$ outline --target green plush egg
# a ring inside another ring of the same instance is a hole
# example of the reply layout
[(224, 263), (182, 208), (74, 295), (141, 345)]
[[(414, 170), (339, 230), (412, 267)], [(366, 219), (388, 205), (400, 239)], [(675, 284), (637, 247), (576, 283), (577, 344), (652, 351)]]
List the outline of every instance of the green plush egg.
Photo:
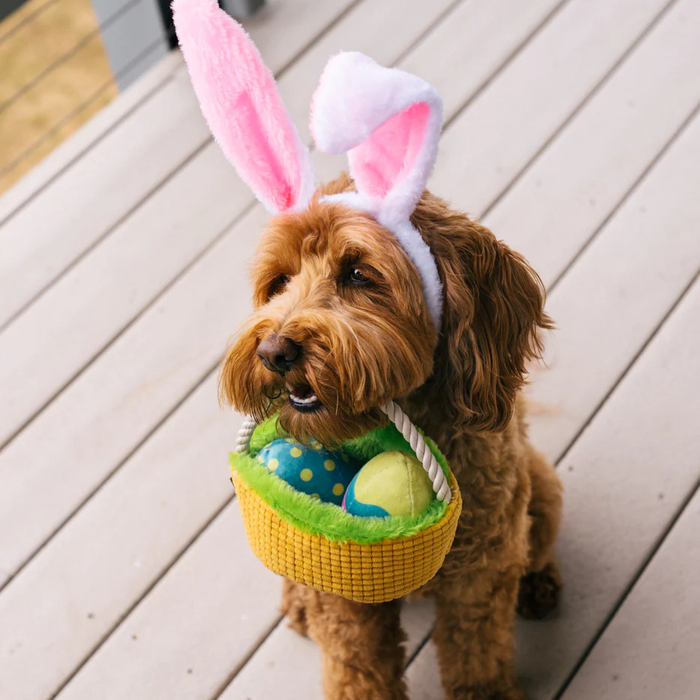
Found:
[(299, 491), (318, 498), (322, 501), (341, 505), (343, 497), (348, 485), (361, 465), (344, 452), (327, 450), (321, 443), (314, 441), (309, 445), (305, 445), (291, 438), (279, 438), (269, 444), (259, 452), (257, 459), (264, 464), (277, 476)]
[(350, 483), (343, 501), (343, 508), (350, 514), (367, 517), (408, 516), (417, 516), (426, 510), (433, 499), (434, 495), (432, 484), (420, 461), (412, 454), (400, 451), (388, 451), (378, 455), (364, 465)]

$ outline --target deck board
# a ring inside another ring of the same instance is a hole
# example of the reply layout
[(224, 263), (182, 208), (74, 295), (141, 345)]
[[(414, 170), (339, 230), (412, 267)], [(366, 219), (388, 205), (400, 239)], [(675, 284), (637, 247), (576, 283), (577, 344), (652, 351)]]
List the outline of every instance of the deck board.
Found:
[[(550, 370), (541, 372), (532, 385), (532, 400), (557, 409), (532, 417), (531, 430), (535, 444), (552, 458), (561, 457), (593, 414), (595, 418), (564, 457), (559, 468), (565, 488), (565, 519), (559, 551), (565, 582), (561, 612), (556, 620), (522, 626), (520, 645), (521, 675), (528, 680), (532, 699), (552, 699), (592, 639), (660, 533), (664, 523), (674, 515), (700, 475), (693, 448), (700, 438), (694, 425), (681, 416), (693, 415), (699, 379), (697, 353), (691, 349), (697, 332), (699, 283), (665, 324), (666, 314), (697, 276), (700, 265), (700, 247), (695, 243), (688, 248), (685, 236), (693, 237), (698, 205), (688, 193), (700, 186), (700, 118), (697, 118), (562, 281), (549, 300), (559, 328), (550, 345)], [(428, 698), (437, 675), (427, 646), (408, 675), (415, 679), (415, 698)], [(609, 386), (612, 390), (640, 350), (642, 356), (595, 416)], [(669, 441), (676, 446), (673, 467), (662, 456)], [(670, 239), (676, 255), (664, 257)], [(642, 523), (651, 503), (654, 507), (653, 517)], [(645, 345), (656, 332), (660, 335), (644, 350)], [(655, 236), (662, 223), (665, 236)], [(628, 546), (627, 559), (617, 559)], [(634, 246), (635, 236), (647, 244)], [(682, 191), (687, 177), (690, 190)], [(633, 436), (645, 434), (643, 442)]]
[[(483, 222), (526, 257), (550, 287), (599, 228), (659, 156), (700, 103), (700, 74), (698, 70), (697, 37), (700, 32), (700, 9), (696, 3), (684, 1), (676, 4), (659, 22), (645, 41), (635, 49), (601, 89), (530, 166), (525, 177), (521, 177), (485, 217)], [(570, 168), (562, 168), (562, 163), (576, 164)]]
[[(559, 615), (545, 622), (519, 623), (519, 673), (532, 700), (552, 699), (602, 628), (660, 538), (697, 484), (700, 472), (696, 457), (700, 444), (700, 434), (682, 416), (699, 408), (700, 371), (699, 356), (684, 339), (697, 339), (700, 332), (700, 283), (695, 284), (680, 305), (559, 467), (566, 495), (563, 529), (558, 554), (565, 583)], [(434, 649), (428, 644), (408, 671), (413, 700), (435, 699), (436, 671)], [(613, 685), (610, 697), (645, 697), (616, 691)], [(673, 460), (666, 459), (669, 445), (673, 445)], [(669, 677), (675, 673), (674, 663), (665, 669)], [(599, 697), (593, 694), (578, 697)]]
[[(69, 682), (57, 697), (61, 699), (148, 700), (185, 697), (195, 700), (209, 700), (215, 697), (223, 680), (242, 665), (254, 649), (280, 621), (276, 606), (280, 586), (278, 578), (266, 571), (250, 551), (242, 529), (235, 527), (241, 516), (234, 500), (213, 523), (173, 566), (171, 573), (159, 581), (149, 597), (150, 605), (138, 604), (125, 622), (118, 626), (110, 638), (110, 645), (100, 648), (89, 664)], [(201, 572), (214, 558), (221, 564), (219, 577), (207, 581), (206, 590), (200, 590)], [(93, 660), (102, 669), (109, 669), (108, 674), (90, 672)]]
[[(230, 275), (230, 260), (245, 260), (251, 254), (249, 231), (258, 231), (266, 216), (259, 207), (243, 219), (119, 339), (116, 344), (94, 363), (0, 454), (0, 512), (10, 523), (22, 512), (32, 523), (31, 527), (2, 541), (0, 567), (14, 571), (41, 541), (41, 531), (49, 535), (71, 511), (114, 467), (123, 456), (161, 417), (165, 409), (176, 400), (176, 392), (186, 392), (185, 373), (191, 384), (196, 383), (217, 359), (223, 347), (222, 341), (242, 319), (248, 306), (242, 302), (234, 308), (235, 316), (231, 317), (231, 299), (247, 299), (249, 294), (244, 282), (241, 288), (240, 276)], [(128, 400), (141, 385), (149, 386), (149, 402), (137, 406), (142, 411), (137, 422)], [(211, 203), (212, 210), (197, 223), (196, 234), (206, 236), (205, 222), (229, 200), (218, 196)], [(47, 477), (41, 460), (42, 444), (55, 455), (56, 469)], [(333, 31), (339, 46), (348, 39), (342, 20)], [(101, 436), (94, 444), (99, 445), (99, 452), (83, 445), (87, 433)], [(192, 200), (202, 211), (208, 207), (209, 198), (200, 198)], [(191, 338), (197, 338), (197, 347), (204, 350), (193, 355)], [(44, 500), (32, 495), (43, 492), (41, 486), (52, 498)], [(98, 317), (113, 322), (113, 316), (98, 313)], [(141, 227), (134, 227), (133, 235), (143, 234)], [(196, 186), (206, 190), (207, 179)], [(124, 382), (125, 366), (131, 378)], [(182, 327), (189, 328), (189, 335), (182, 335)], [(6, 345), (16, 353), (16, 345)], [(212, 158), (219, 154), (212, 148)]]
[[(178, 246), (158, 260), (157, 270), (152, 270), (152, 255), (144, 255), (149, 240), (168, 237), (163, 224), (151, 228), (127, 222), (118, 233), (131, 243), (126, 246), (112, 243), (113, 236), (82, 261), (81, 270), (75, 269), (53, 289), (0, 336), (0, 357), (7, 360), (0, 363), (0, 377), (4, 382), (7, 400), (0, 408), (0, 416), (6, 424), (5, 435), (31, 417), (34, 411), (78, 371), (83, 363), (119, 333), (119, 324), (127, 323), (129, 315), (135, 313), (149, 290), (153, 290), (159, 276), (161, 285), (174, 270), (168, 266), (168, 260), (185, 259), (188, 241), (194, 248), (218, 233), (218, 227), (207, 227), (207, 222), (224, 210), (235, 198), (231, 190), (225, 198), (214, 191), (210, 200), (206, 181), (198, 176), (191, 179), (202, 196), (190, 199), (177, 194), (163, 202), (156, 196), (147, 202), (146, 213), (137, 212), (133, 217), (146, 216), (152, 210), (153, 216), (172, 217), (172, 225), (178, 228)], [(42, 472), (37, 460), (36, 444), (44, 439), (44, 429), (31, 424), (7, 451), (10, 456), (0, 455), (0, 492), (5, 494), (7, 518), (13, 517), (13, 508), (26, 508), (26, 498), (21, 495), (34, 492), (31, 476)], [(57, 519), (51, 515), (61, 508), (62, 493), (70, 493), (61, 470), (70, 466), (69, 484), (78, 479), (81, 474), (72, 456), (58, 460), (58, 470), (52, 477), (59, 483), (50, 508), (36, 507), (32, 527), (6, 545), (9, 552), (21, 551), (23, 544), (44, 523), (50, 523), (49, 532), (57, 526)], [(179, 281), (192, 284), (193, 299), (206, 297), (205, 305), (221, 304), (221, 319), (230, 318), (227, 308), (230, 297), (223, 288), (217, 298), (201, 282), (196, 270), (191, 270)], [(41, 350), (34, 341), (37, 335), (48, 336), (61, 350), (47, 359), (29, 361)], [(218, 254), (220, 270), (211, 269), (211, 279), (230, 278), (229, 261), (237, 255), (220, 255), (217, 245), (205, 258)], [(193, 337), (209, 337), (214, 327), (202, 328), (202, 323), (212, 317), (196, 314), (190, 326)], [(177, 217), (184, 215), (181, 207), (205, 213), (195, 226), (183, 226)], [(115, 285), (102, 277), (105, 269), (112, 280), (123, 278), (129, 281), (133, 294), (114, 294)], [(198, 161), (194, 161), (170, 182), (168, 191), (187, 191), (190, 187), (179, 185)], [(516, 70), (521, 79), (537, 81), (541, 66), (528, 60), (529, 74)], [(242, 236), (241, 231), (255, 230), (245, 217), (226, 236)], [(222, 178), (234, 178), (212, 144), (211, 158), (222, 167)], [(66, 430), (64, 412), (50, 406), (46, 412), (60, 421), (62, 431)], [(508, 181), (504, 178), (493, 182), (490, 196), (495, 198)], [(502, 139), (500, 134), (489, 132), (483, 139), (495, 148)], [(59, 314), (61, 308), (85, 309), (82, 315), (73, 310), (70, 323)], [(490, 164), (490, 148), (486, 148), (478, 155), (485, 170)], [(348, 39), (342, 30), (342, 22), (333, 29), (339, 43)], [(20, 564), (0, 559), (0, 567), (11, 572)], [(89, 470), (91, 483), (99, 482), (100, 476), (92, 463)], [(563, 10), (550, 25), (569, 21)], [(607, 36), (611, 45), (617, 45), (627, 37)], [(527, 139), (532, 155), (541, 146), (538, 142)], [(161, 333), (152, 335), (154, 342), (166, 345)], [(435, 174), (438, 179), (443, 169), (443, 152)], [(231, 330), (222, 331), (217, 323), (215, 336), (220, 338)], [(446, 36), (445, 46), (450, 46), (448, 39), (458, 43), (461, 37)], [(118, 248), (118, 259), (113, 261), (109, 249)], [(283, 94), (291, 91), (291, 83), (282, 84)], [(91, 285), (83, 280), (82, 267), (86, 269)], [(60, 292), (64, 294), (61, 304), (53, 301)], [(25, 465), (16, 476), (14, 463)], [(519, 105), (515, 101), (507, 111), (516, 112)], [(460, 84), (459, 73), (454, 73), (454, 84)], [(317, 78), (305, 77), (310, 87)], [(195, 381), (207, 370), (209, 359)], [(46, 331), (52, 327), (57, 330), (53, 336)], [(517, 44), (518, 39), (509, 38), (510, 45)], [(542, 9), (543, 18), (549, 8), (545, 5)], [(568, 56), (576, 64), (578, 55)], [(234, 328), (238, 323), (231, 320), (229, 328)], [(522, 32), (531, 30), (526, 22)], [(121, 269), (113, 263), (121, 259)], [(76, 396), (69, 386), (68, 396)], [(160, 372), (158, 363), (151, 371)], [(194, 310), (196, 306), (191, 302), (187, 307)], [(518, 63), (518, 55), (509, 68)], [(249, 196), (247, 192), (241, 191), (241, 197)], [(476, 103), (468, 108), (467, 114), (475, 107)], [(7, 368), (7, 376), (2, 375), (3, 368)], [(488, 59), (484, 66), (493, 66)], [(71, 399), (62, 397), (69, 405)], [(479, 80), (472, 87), (478, 88)], [(32, 468), (25, 467), (33, 462)]]
[[(227, 165), (206, 134), (179, 58), (172, 56), (100, 118), (0, 202), (0, 244), (13, 253), (0, 262), (0, 323), (29, 304), (0, 334), (0, 436), (15, 436), (0, 452), (0, 630), (0, 697), (121, 700), (181, 697), (229, 700), (320, 697), (318, 649), (288, 630), (277, 612), (279, 581), (251, 556), (224, 465), (239, 420), (216, 405), (216, 368), (227, 337), (248, 311), (249, 288), (242, 272), (266, 216)], [(683, 560), (684, 548), (698, 547), (689, 527), (693, 501), (619, 609), (618, 605), (698, 483), (698, 437), (687, 419), (699, 409), (700, 245), (695, 230), (700, 180), (700, 74), (696, 47), (700, 10), (691, 0), (538, 0), (513, 6), (509, 0), (458, 0), (325, 3), (321, 14), (313, 0), (276, 0), (249, 25), (305, 138), (310, 93), (328, 56), (341, 48), (361, 50), (423, 76), (437, 86), (445, 98), (447, 127), (431, 189), (478, 215), (510, 244), (530, 257), (552, 291), (547, 305), (561, 327), (546, 348), (550, 369), (533, 375), (534, 442), (560, 463), (567, 493), (565, 528), (559, 548), (567, 583), (561, 615), (542, 624), (519, 626), (519, 669), (532, 698), (552, 698), (603, 632), (563, 697), (646, 695), (635, 665), (648, 662), (650, 687), (662, 695), (664, 674), (674, 673), (679, 698), (699, 680), (690, 664), (669, 655), (660, 642), (698, 633), (690, 595), (670, 623), (652, 592), (667, 581), (665, 570), (696, 576)], [(414, 700), (438, 696), (434, 647), (427, 642), (408, 670)], [(183, 141), (178, 150), (127, 182), (139, 159), (128, 147), (154, 154), (168, 142), (148, 125), (167, 102), (169, 138)], [(402, 616), (409, 635), (409, 657), (422, 648), (432, 622), (430, 607), (409, 605)], [(342, 167), (342, 160), (313, 153), (318, 175), (326, 179)], [(642, 635), (640, 612), (651, 603), (654, 634)], [(99, 159), (112, 153), (118, 166), (112, 174)], [(6, 268), (21, 281), (10, 296)]]
[[(221, 695), (221, 700), (256, 700), (275, 697), (285, 679), (293, 679), (293, 684), (287, 680), (288, 700), (324, 700), (319, 680), (321, 672), (321, 660), (318, 648), (308, 641), (298, 644), (299, 636), (283, 622), (273, 632), (256, 653), (253, 662), (247, 663)], [(405, 647), (407, 658), (411, 658), (416, 652), (432, 625), (432, 609), (422, 601), (408, 603), (403, 606), (401, 613), (402, 626), (407, 636)]]
[[(181, 397), (208, 372), (223, 351), (222, 341), (247, 313), (249, 292), (243, 271), (244, 261), (250, 257), (254, 240), (247, 234), (242, 245), (240, 236), (230, 236), (212, 250), (163, 299), (143, 313), (137, 324), (121, 337), (0, 454), (1, 516), (9, 525), (21, 512), (31, 525), (16, 534), (8, 528), (1, 547), (3, 568), (13, 572), (110, 473)], [(241, 221), (240, 231), (257, 231), (266, 218), (260, 207)], [(55, 458), (56, 470), (47, 476), (40, 456), (42, 443)], [(208, 178), (217, 172), (210, 166), (206, 177), (193, 178), (190, 186), (207, 188)], [(205, 210), (207, 199), (181, 197)], [(214, 202), (230, 204), (230, 195), (219, 194)], [(238, 274), (230, 275), (230, 261), (239, 261)], [(240, 299), (234, 310), (236, 316), (232, 318), (230, 299)], [(225, 177), (232, 177), (232, 169), (226, 165)], [(337, 36), (339, 42), (347, 38), (341, 30)], [(182, 334), (183, 325), (190, 328), (190, 334)], [(211, 287), (210, 280), (218, 280), (219, 287)], [(221, 158), (213, 147), (212, 157)], [(148, 402), (137, 400), (147, 394)]]
[(535, 41), (528, 44), (495, 81), (486, 87), (465, 112), (457, 117), (441, 140), (440, 166), (431, 181), (432, 188), (457, 206), (474, 213), (486, 211), (515, 177), (602, 82), (617, 61), (621, 60), (668, 5), (668, 0), (571, 0), (543, 26)]
[[(561, 326), (551, 342), (547, 362), (550, 369), (541, 373), (549, 393), (535, 381), (532, 394), (534, 401), (555, 406), (554, 419), (565, 417), (572, 421), (568, 426), (557, 420), (554, 429), (537, 434), (542, 418), (534, 419), (535, 443), (553, 459), (559, 458), (625, 368), (626, 362), (642, 346), (700, 266), (700, 249), (692, 222), (700, 215), (691, 193), (698, 187), (697, 150), (692, 139), (682, 138), (620, 213), (552, 296), (548, 307)], [(686, 58), (690, 57), (700, 13), (689, 13), (690, 3), (681, 3), (649, 39), (651, 49), (629, 59), (631, 72), (638, 82), (644, 77), (650, 56), (663, 56), (663, 51)], [(270, 655), (265, 648), (279, 646), (274, 635), (287, 634), (277, 629), (248, 665), (240, 696), (265, 697), (275, 685), (279, 686), (294, 670), (291, 660), (281, 659), (264, 673), (260, 672)], [(595, 175), (577, 165), (588, 158), (586, 147), (578, 149), (577, 157), (558, 161), (568, 163), (572, 175), (567, 181), (567, 192), (585, 192), (597, 182)], [(573, 130), (571, 136), (584, 145), (600, 135), (601, 122), (586, 117), (590, 109), (594, 116), (599, 107), (591, 102), (580, 115), (587, 130)], [(677, 84), (682, 95), (691, 76), (695, 78), (696, 61), (681, 60)], [(697, 80), (692, 91), (675, 120), (682, 120), (700, 95)], [(621, 146), (630, 150), (636, 135), (629, 127), (629, 114), (626, 131), (622, 124), (615, 125), (612, 140), (627, 131), (631, 138)], [(578, 209), (571, 209), (568, 218), (562, 216), (557, 223), (560, 229), (577, 225)], [(549, 244), (555, 249), (555, 259), (544, 261), (544, 274), (554, 277), (558, 241)], [(649, 80), (644, 99), (658, 98), (658, 85)], [(657, 149), (662, 146), (665, 136), (677, 126), (671, 120), (659, 135)], [(631, 156), (626, 167), (633, 176), (640, 169), (639, 160)], [(633, 248), (638, 255), (621, 269), (619, 262)], [(598, 153), (597, 169), (605, 168), (605, 160)], [(612, 82), (601, 96), (619, 89)], [(639, 212), (639, 202), (645, 202), (649, 214)], [(522, 179), (526, 182), (540, 176), (535, 171)], [(652, 234), (663, 226), (666, 235), (662, 238)], [(651, 245), (634, 248), (639, 238)], [(595, 223), (590, 221), (587, 236), (595, 229)], [(614, 189), (607, 201), (614, 207)], [(521, 238), (530, 243), (539, 232), (533, 227), (533, 239)], [(617, 273), (614, 285), (604, 283)], [(611, 337), (611, 352), (603, 341)], [(239, 691), (231, 690), (232, 697), (239, 697)], [(616, 190), (621, 199), (625, 190)], [(587, 299), (582, 311), (581, 299)]]
[(633, 698), (645, 700), (667, 697), (676, 700), (695, 700), (700, 684), (700, 667), (697, 656), (698, 642), (700, 638), (700, 618), (697, 613), (700, 578), (700, 493), (696, 491), (694, 496), (625, 601), (564, 694), (561, 700), (615, 700), (619, 698)]
[[(700, 215), (700, 203), (691, 195), (700, 185), (700, 118), (697, 118), (576, 264), (550, 297), (548, 308), (558, 323), (558, 331), (548, 342), (547, 370), (540, 372), (533, 383), (531, 395), (534, 403), (557, 407), (553, 411), (533, 417), (531, 429), (537, 446), (552, 459), (559, 459), (627, 368), (628, 363), (645, 345), (700, 269), (700, 243), (692, 224)], [(286, 633), (277, 628), (246, 667), (244, 691), (231, 690), (231, 697), (265, 698), (274, 685), (280, 686), (293, 671), (295, 660), (283, 658), (263, 674), (262, 669), (270, 655), (266, 648), (280, 645), (275, 636)], [(433, 651), (429, 644), (417, 659), (418, 669), (409, 673), (417, 682), (416, 697), (431, 697), (437, 682)], [(540, 663), (529, 654), (523, 665), (523, 673), (539, 678), (548, 672), (547, 660)], [(557, 688), (551, 681), (546, 687), (533, 684), (534, 698), (551, 698)], [(540, 429), (544, 420), (552, 420), (554, 429)], [(597, 536), (604, 541), (607, 528), (602, 525)], [(663, 226), (664, 238), (652, 235)], [(647, 242), (646, 246), (634, 246), (639, 238)], [(685, 363), (678, 372), (693, 371)], [(620, 267), (619, 261), (626, 257), (629, 264)], [(596, 520), (595, 502), (589, 505)], [(521, 647), (530, 645), (527, 635)], [(686, 431), (693, 432), (693, 426), (686, 425)], [(309, 664), (314, 663), (315, 656), (308, 659)]]
[[(0, 257), (0, 327), (123, 219), (151, 193), (160, 187), (210, 139), (185, 72), (180, 70), (173, 81), (155, 94), (146, 103), (80, 159), (72, 168), (38, 195), (34, 206), (24, 208), (0, 229), (0, 240), (13, 254)], [(348, 7), (358, 0), (347, 0), (319, 5), (312, 0), (272, 0), (263, 17), (256, 17), (245, 25), (265, 56), (272, 71), (279, 72)], [(293, 18), (295, 32), (284, 31)], [(161, 211), (168, 211), (168, 205), (164, 203)], [(33, 231), (33, 236), (25, 236), (26, 231)]]

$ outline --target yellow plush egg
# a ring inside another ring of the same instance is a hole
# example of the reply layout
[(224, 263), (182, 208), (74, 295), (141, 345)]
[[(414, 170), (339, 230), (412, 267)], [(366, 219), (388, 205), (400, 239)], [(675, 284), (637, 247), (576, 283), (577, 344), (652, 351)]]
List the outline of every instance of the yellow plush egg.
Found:
[(379, 454), (364, 465), (351, 481), (343, 500), (343, 507), (350, 514), (367, 517), (408, 516), (415, 517), (427, 509), (434, 497), (432, 484), (420, 461), (413, 454), (395, 450)]

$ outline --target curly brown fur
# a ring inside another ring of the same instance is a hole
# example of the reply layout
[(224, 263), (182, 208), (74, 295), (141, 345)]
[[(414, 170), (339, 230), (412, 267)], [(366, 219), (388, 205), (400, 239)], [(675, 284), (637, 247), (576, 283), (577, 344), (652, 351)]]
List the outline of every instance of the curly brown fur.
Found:
[[(560, 584), (553, 548), (560, 521), (561, 487), (553, 468), (529, 443), (520, 391), (525, 381), (525, 364), (541, 352), (538, 330), (552, 328), (545, 311), (542, 283), (523, 258), (494, 237), (492, 233), (426, 191), (412, 219), (435, 255), (444, 288), (443, 326), (438, 336), (428, 316), (417, 271), (391, 234), (366, 215), (315, 199), (307, 211), (275, 217), (265, 232), (254, 267), (255, 311), (229, 350), (221, 375), (221, 396), (239, 410), (261, 419), (279, 410), (282, 427), (301, 439), (314, 437), (331, 446), (386, 421), (377, 407), (393, 398), (443, 450), (461, 487), (464, 504), (453, 546), (437, 576), (419, 592), (436, 599), (437, 620), (434, 635), (445, 693), (450, 700), (521, 699), (515, 676), (513, 627), (516, 604), (526, 616), (539, 617), (551, 611)], [(360, 699), (404, 698), (402, 641), (397, 604), (363, 605), (286, 582), (282, 604), (295, 629), (314, 638), (324, 650), (323, 683), (327, 698)], [(283, 375), (266, 369), (256, 356), (260, 341), (269, 337), (288, 338), (300, 348), (299, 356)], [(299, 386), (310, 386), (322, 404), (311, 412), (298, 412), (289, 396)], [(323, 188), (325, 194), (353, 187), (345, 176)], [(348, 274), (358, 269), (363, 284), (350, 284)]]

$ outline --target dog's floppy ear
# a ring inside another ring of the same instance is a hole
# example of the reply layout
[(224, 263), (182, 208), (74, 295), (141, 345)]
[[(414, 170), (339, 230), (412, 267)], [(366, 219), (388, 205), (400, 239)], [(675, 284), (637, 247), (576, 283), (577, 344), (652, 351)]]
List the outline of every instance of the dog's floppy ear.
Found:
[(523, 257), (498, 240), (486, 229), (470, 222), (470, 231), (452, 250), (453, 254), (440, 257), (445, 283), (445, 305), (442, 340), (436, 359), (436, 371), (446, 398), (452, 407), (455, 421), (478, 430), (502, 430), (512, 418), (516, 394), (525, 382), (527, 361), (541, 356), (542, 346), (537, 331), (554, 327), (544, 310), (545, 294), (541, 280)]
[(347, 153), (350, 173), (354, 181), (357, 192), (331, 196), (327, 199), (346, 203), (368, 213), (394, 234), (416, 267), (422, 279), (427, 306), (436, 327), (440, 327), (442, 308), (442, 288), (434, 259), (428, 246), (410, 222), (410, 218), (424, 190), (435, 161), (442, 119), (442, 101), (435, 89), (419, 77), (397, 69), (385, 68), (359, 52), (343, 52), (331, 58), (324, 71), (312, 102), (311, 129), (318, 150), (334, 154)]
[(203, 114), (216, 140), (241, 177), (251, 188), (257, 197), (272, 214), (302, 208), (308, 203), (314, 190), (314, 180), (308, 150), (302, 142), (280, 96), (274, 79), (251, 39), (239, 24), (218, 7), (216, 0), (174, 0), (172, 6), (176, 31)]

